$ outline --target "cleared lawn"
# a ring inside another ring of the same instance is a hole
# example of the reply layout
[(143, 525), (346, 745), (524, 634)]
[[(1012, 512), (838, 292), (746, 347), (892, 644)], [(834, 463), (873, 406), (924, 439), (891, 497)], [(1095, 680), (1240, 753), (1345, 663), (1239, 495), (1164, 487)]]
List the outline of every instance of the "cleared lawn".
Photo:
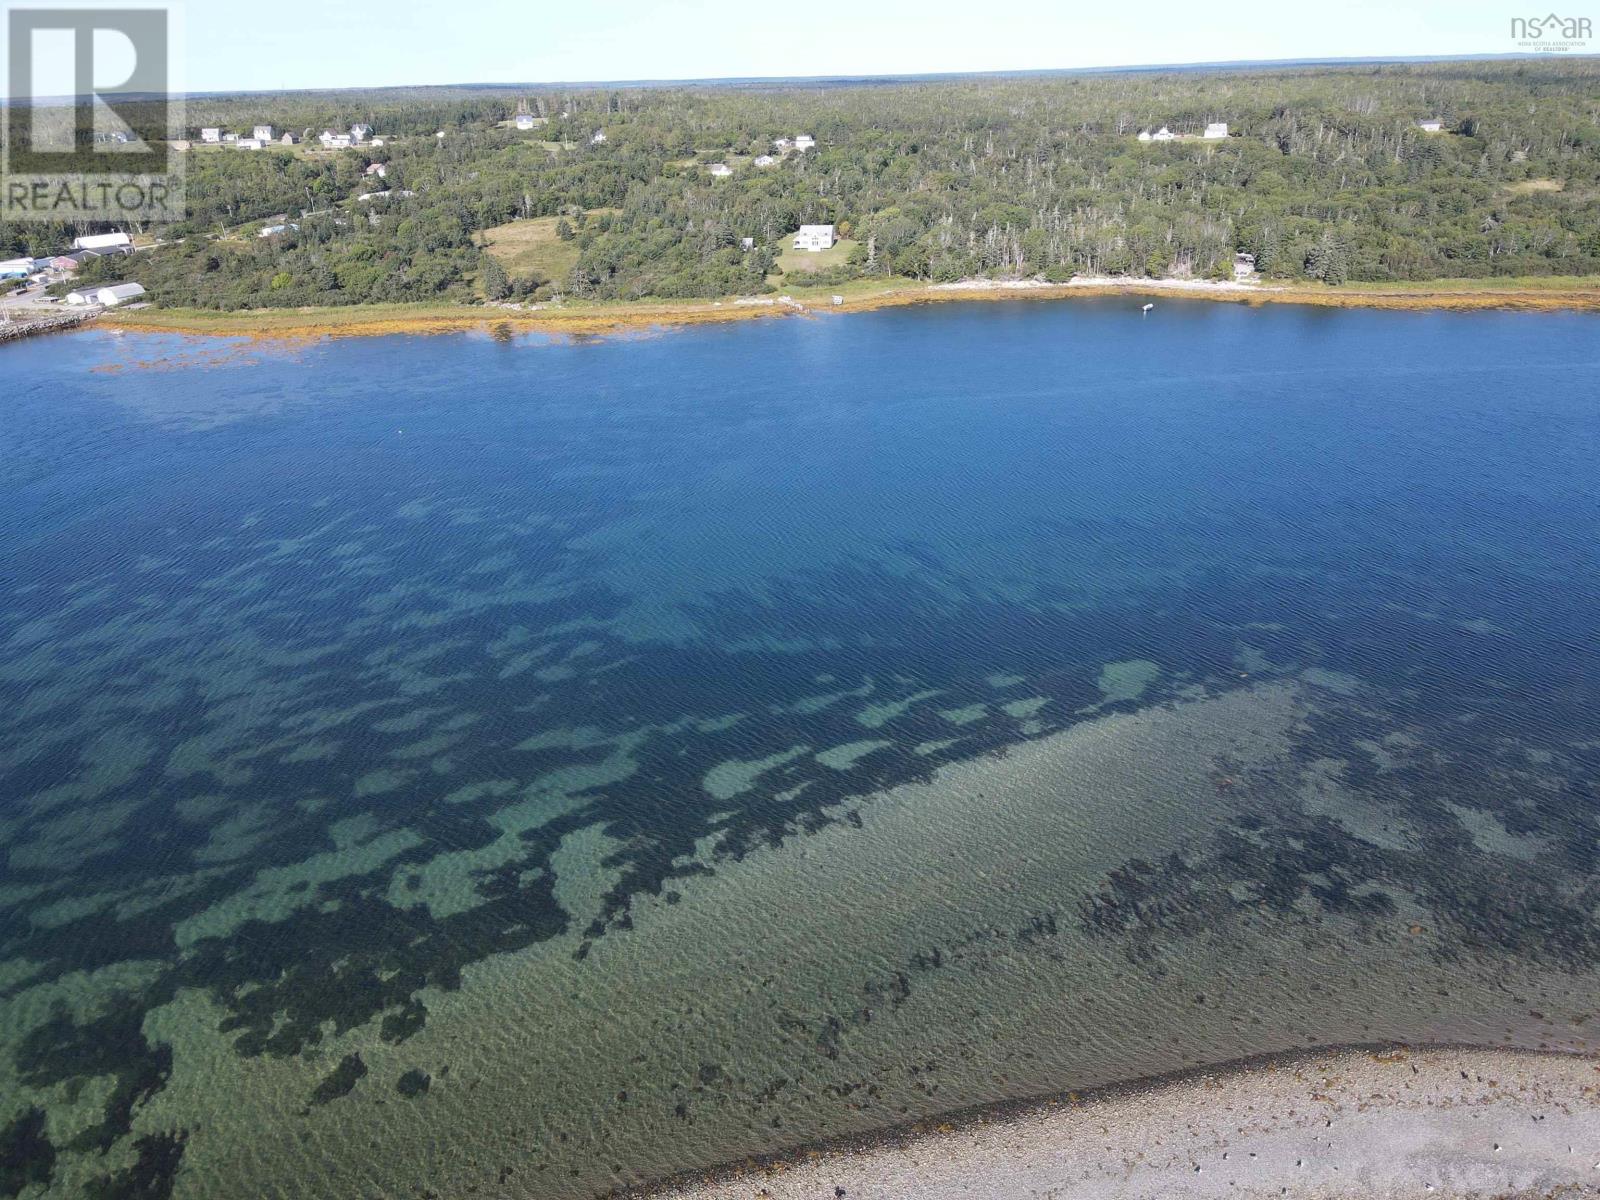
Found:
[(1543, 178), (1532, 179), (1504, 185), (1503, 190), (1508, 193), (1519, 195), (1531, 194), (1543, 192), (1562, 192), (1565, 188), (1565, 182), (1561, 180)]
[(576, 241), (562, 241), (555, 232), (559, 217), (551, 216), (516, 221), (484, 231), (484, 242), (489, 252), (505, 269), (511, 278), (564, 281), (576, 263), (579, 253)]
[(805, 274), (844, 264), (851, 250), (858, 243), (852, 239), (840, 239), (828, 250), (814, 252), (792, 249), (793, 234), (789, 234), (781, 241), (782, 249), (775, 262), (782, 274), (775, 272), (769, 278), (769, 282), (781, 285), (785, 280), (797, 286), (804, 286)]

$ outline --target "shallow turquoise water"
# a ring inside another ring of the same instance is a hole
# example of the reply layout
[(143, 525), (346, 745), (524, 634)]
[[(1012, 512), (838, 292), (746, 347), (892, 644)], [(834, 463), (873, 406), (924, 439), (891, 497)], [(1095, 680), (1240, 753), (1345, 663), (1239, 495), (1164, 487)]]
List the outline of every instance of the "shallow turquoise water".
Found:
[[(169, 1189), (181, 1195), (452, 1193), (471, 1184), (578, 1197), (687, 1168), (971, 1104), (1365, 1033), (1577, 1044), (1595, 963), (1600, 569), (1600, 324), (1592, 315), (1387, 313), (1089, 301), (964, 305), (594, 340), (391, 337), (276, 349), (102, 331), (8, 346), (7, 420), (0, 424), (0, 1096), (0, 1195)], [(1350, 965), (1349, 1002), (1260, 984), (1261, 972), (1319, 955)]]

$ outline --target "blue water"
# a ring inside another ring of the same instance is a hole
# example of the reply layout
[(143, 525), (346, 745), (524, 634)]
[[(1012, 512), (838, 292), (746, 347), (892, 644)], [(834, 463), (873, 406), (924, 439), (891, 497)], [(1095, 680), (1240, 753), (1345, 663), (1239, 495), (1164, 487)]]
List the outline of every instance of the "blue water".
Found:
[[(1498, 974), (1580, 990), (1600, 955), (1594, 902), (1600, 665), (1600, 321), (1591, 315), (1379, 312), (1089, 300), (947, 306), (603, 338), (382, 337), (278, 347), (98, 331), (8, 346), (0, 460), (0, 948), (0, 1170), (63, 1194), (252, 1195), (270, 1160), (274, 1194), (351, 1194), (352, 1178), (404, 1189), (533, 1176), (527, 1195), (589, 1195), (670, 1172), (965, 1105), (1327, 1039), (1474, 1034), (1506, 1014), (1461, 992)], [(891, 885), (851, 933), (802, 904), (758, 930), (706, 914), (749, 912), (776, 871), (817, 883), (820, 859), (887, 871), (884, 794), (947, 779), (1036, 742), (1069, 782), (1031, 784), (1082, 815), (1113, 794), (1160, 813), (1082, 866), (1012, 808), (993, 812), (998, 860), (1033, 843), (1050, 867), (973, 925), (1017, 919), (1004, 962), (980, 977), (963, 923), (1007, 875), (961, 834), (943, 917), (896, 906)], [(1148, 993), (1185, 970), (1225, 988), (1231, 954), (1291, 928), (1311, 945), (1363, 948), (1371, 1024), (1314, 1023), (1315, 996), (1215, 1018), (1152, 1011), (1181, 1047), (1162, 1052), (1109, 1002), (1131, 971)], [(953, 1049), (976, 1015), (1044, 988), (1052, 970), (1079, 981), (1079, 1008), (1106, 1000), (1093, 1052), (1041, 1051), (1013, 1028)], [(1060, 739), (1137, 713), (1204, 755), (1116, 787)], [(770, 987), (793, 992), (763, 1034), (725, 962), (777, 943), (818, 949), (771, 964)], [(374, 1148), (417, 1122), (481, 1135), (473, 1153), (421, 1159)], [(935, 1042), (965, 1067), (933, 1090), (900, 1062)], [(540, 1066), (491, 1079), (506, 1045), (479, 1031), (503, 1018)], [(674, 993), (644, 963), (682, 936), (693, 967)], [(332, 1175), (267, 1153), (275, 1138), (324, 1147)], [(261, 1146), (226, 1127), (248, 1079)], [(673, 996), (705, 1008), (678, 1033), (660, 1024)], [(615, 1026), (578, 1032), (593, 1004), (617, 1004)], [(1565, 1037), (1506, 1019), (1508, 1036), (1531, 1044)], [(212, 1053), (243, 1073), (206, 1091)], [(1432, 971), (1441, 982), (1424, 1006), (1405, 989)], [(1190, 783), (1215, 801), (1168, 810)]]

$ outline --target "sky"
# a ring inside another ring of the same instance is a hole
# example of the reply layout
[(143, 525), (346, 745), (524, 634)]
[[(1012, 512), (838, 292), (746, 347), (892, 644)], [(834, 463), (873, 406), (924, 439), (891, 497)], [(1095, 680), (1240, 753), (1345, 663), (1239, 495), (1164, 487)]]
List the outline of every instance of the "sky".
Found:
[[(483, 82), (536, 82), (989, 71), (1268, 59), (1513, 53), (1510, 18), (1533, 10), (1525, 0), (1332, 4), (1226, 0), (1208, 5), (1176, 1), (1011, 0), (987, 5), (966, 0), (873, 0), (847, 5), (762, 4), (744, 0), (455, 0), (276, 0), (268, 6), (242, 0), (188, 0), (183, 9), (186, 72), (180, 86), (189, 91), (285, 89)], [(1600, 16), (1600, 0), (1559, 0), (1563, 14)]]

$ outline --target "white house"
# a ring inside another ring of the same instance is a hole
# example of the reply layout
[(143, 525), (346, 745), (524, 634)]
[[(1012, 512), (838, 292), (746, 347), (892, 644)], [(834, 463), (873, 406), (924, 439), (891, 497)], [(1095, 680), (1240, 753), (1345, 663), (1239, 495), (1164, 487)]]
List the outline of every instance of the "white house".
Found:
[(515, 128), (520, 131), (525, 131), (532, 130), (535, 126), (535, 119), (532, 114), (524, 112), (520, 112), (515, 115)]
[(746, 236), (740, 239), (741, 249), (747, 251), (753, 249), (755, 245), (755, 238)]
[(215, 144), (221, 142), (221, 132), (220, 128), (214, 127), (203, 127), (200, 132), (201, 135), (200, 140), (204, 143)]
[(835, 241), (835, 226), (831, 224), (809, 224), (801, 226), (793, 241), (793, 249), (818, 252), (831, 248)]
[(1253, 276), (1256, 270), (1256, 260), (1253, 254), (1240, 252), (1236, 254), (1234, 258), (1232, 271), (1235, 279), (1244, 279)]
[(607, 137), (604, 131), (596, 131), (592, 136), (590, 140), (591, 144), (596, 145), (603, 144), (607, 141)]
[(765, 154), (754, 157), (753, 164), (759, 168), (766, 168), (775, 164), (777, 160), (774, 156)]
[(353, 143), (351, 136), (347, 134), (338, 134), (325, 130), (319, 137), (319, 141), (324, 148), (332, 149), (339, 148), (349, 148)]
[(1229, 128), (1227, 122), (1212, 122), (1208, 123), (1202, 136), (1207, 140), (1224, 139), (1229, 136)]
[(236, 143), (239, 139), (238, 134), (230, 132), (222, 134), (222, 142), (225, 144), (229, 144)]
[(266, 238), (285, 233), (290, 230), (299, 230), (298, 223), (289, 222), (287, 223), (280, 223), (264, 226), (258, 233), (258, 237)]
[(1430, 118), (1417, 121), (1417, 127), (1424, 132), (1433, 133), (1438, 133), (1442, 131), (1442, 120), (1438, 118)]
[(381, 137), (375, 137), (370, 140), (370, 145), (376, 148), (380, 148), (386, 145), (385, 139)]
[(708, 169), (710, 174), (714, 177), (723, 178), (732, 176), (733, 172), (732, 168), (724, 163), (711, 164)]
[(794, 141), (786, 137), (781, 137), (774, 140), (773, 145), (780, 153), (786, 152), (794, 147)]
[(1156, 141), (1166, 141), (1175, 140), (1176, 136), (1166, 126), (1162, 126), (1151, 136), (1151, 140)]
[(360, 143), (371, 135), (372, 129), (370, 125), (363, 123), (355, 123), (350, 128), (350, 138), (352, 143)]
[(387, 172), (386, 164), (378, 162), (369, 165), (365, 170), (364, 174), (368, 176), (376, 176), (380, 178), (386, 178)]
[(243, 150), (258, 150), (263, 148), (265, 144), (262, 140), (254, 137), (242, 138), (235, 143), (236, 148)]
[(112, 233), (82, 236), (74, 239), (73, 250), (101, 250), (132, 246), (131, 238), (126, 232), (114, 232)]
[(815, 139), (810, 135), (797, 135), (794, 141), (794, 148), (798, 151), (803, 152), (815, 147)]
[(1151, 132), (1147, 129), (1141, 129), (1137, 135), (1137, 140), (1141, 142), (1148, 142), (1152, 140)]
[(253, 138), (263, 143), (274, 141), (275, 134), (274, 127), (270, 124), (259, 124), (254, 126), (252, 134)]

